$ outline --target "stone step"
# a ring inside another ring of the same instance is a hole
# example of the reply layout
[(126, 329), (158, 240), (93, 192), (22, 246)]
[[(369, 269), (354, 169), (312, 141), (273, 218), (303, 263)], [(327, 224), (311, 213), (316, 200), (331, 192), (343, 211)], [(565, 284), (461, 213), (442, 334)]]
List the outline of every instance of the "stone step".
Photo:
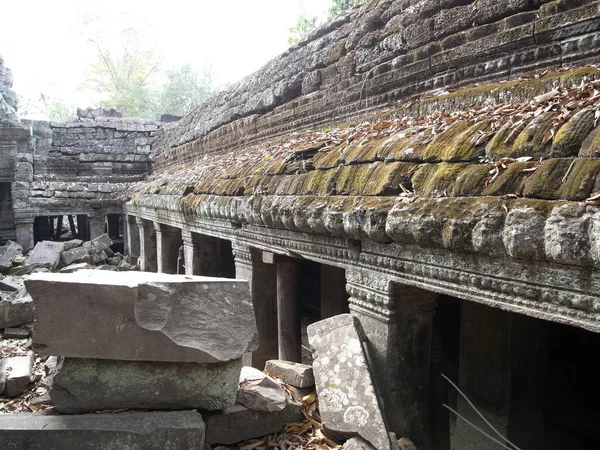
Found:
[(8, 448), (35, 450), (59, 449), (80, 450), (103, 450), (111, 448), (122, 450), (180, 450), (203, 449), (205, 434), (205, 426), (200, 414), (193, 411), (177, 411), (173, 412), (154, 412), (69, 416), (41, 416), (30, 414), (6, 415), (0, 417), (0, 443), (10, 443)]

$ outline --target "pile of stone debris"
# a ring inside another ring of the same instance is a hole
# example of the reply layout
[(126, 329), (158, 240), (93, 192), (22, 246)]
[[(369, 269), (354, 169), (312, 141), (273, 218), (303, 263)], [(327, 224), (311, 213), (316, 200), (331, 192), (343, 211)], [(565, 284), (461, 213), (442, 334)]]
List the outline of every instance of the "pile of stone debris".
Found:
[[(41, 441), (49, 448), (105, 448), (109, 443), (116, 448), (278, 450), (302, 449), (313, 450), (352, 449), (374, 450), (414, 450), (412, 443), (388, 433), (368, 363), (361, 326), (357, 319), (346, 313), (308, 326), (308, 336), (314, 358), (313, 366), (276, 360), (267, 361), (263, 371), (241, 365), (243, 357), (256, 349), (259, 340), (247, 281), (139, 272), (122, 273), (126, 258), (109, 254), (110, 240), (103, 236), (88, 243), (40, 243), (25, 259), (12, 243), (4, 247), (3, 256), (12, 253), (10, 272), (20, 269), (32, 273), (20, 275), (21, 284), (16, 286), (10, 302), (0, 301), (0, 309), (4, 339), (0, 341), (0, 441), (7, 440), (25, 448), (35, 448)], [(122, 259), (118, 264), (106, 265), (118, 270), (72, 270), (74, 266), (106, 261), (110, 258)], [(84, 261), (71, 259), (82, 252)]]
[(97, 238), (86, 242), (77, 239), (64, 242), (45, 241), (39, 242), (29, 254), (17, 243), (10, 241), (0, 248), (0, 328), (3, 338), (0, 342), (0, 394), (7, 398), (15, 398), (21, 396), (27, 389), (27, 395), (19, 401), (1, 402), (0, 413), (16, 410), (24, 410), (33, 411), (43, 407), (43, 400), (48, 391), (44, 386), (44, 376), (48, 374), (47, 359), (31, 352), (31, 334), (34, 318), (33, 300), (25, 288), (24, 282), (32, 273), (55, 272), (69, 273), (83, 269), (114, 270), (136, 270), (137, 266), (130, 264), (127, 258), (111, 249), (112, 242), (106, 233)]

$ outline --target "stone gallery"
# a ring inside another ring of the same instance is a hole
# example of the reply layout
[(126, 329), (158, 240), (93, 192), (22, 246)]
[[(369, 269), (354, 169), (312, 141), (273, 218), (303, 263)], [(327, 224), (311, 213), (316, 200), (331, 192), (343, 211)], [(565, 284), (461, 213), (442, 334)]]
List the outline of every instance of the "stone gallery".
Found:
[[(56, 411), (69, 414), (101, 409), (183, 410), (125, 414), (123, 419), (82, 414), (71, 417), (79, 431), (113, 428), (117, 447), (143, 422), (142, 448), (165, 448), (163, 429), (174, 429), (172, 448), (201, 448), (202, 443), (229, 445), (254, 436), (239, 428), (241, 423), (266, 424), (272, 419), (250, 417), (240, 400), (260, 406), (284, 423), (303, 420), (271, 381), (273, 362), (261, 376), (246, 370), (237, 388), (242, 361), (262, 371), (270, 359), (312, 364), (321, 418), (327, 437), (347, 448), (462, 449), (600, 449), (600, 393), (591, 359), (600, 347), (600, 4), (599, 0), (371, 0), (336, 17), (249, 77), (219, 93), (184, 118), (172, 123), (119, 117), (114, 111), (86, 110), (68, 124), (19, 119), (10, 72), (0, 57), (0, 244), (9, 261), (17, 243), (25, 252), (44, 241), (93, 240), (106, 233), (113, 247), (144, 273), (80, 271), (71, 274), (35, 273), (24, 281), (36, 308), (32, 347), (42, 355), (64, 357), (54, 396)], [(25, 426), (11, 425), (13, 418), (0, 415), (0, 431), (13, 427), (22, 443), (48, 425), (67, 436), (70, 425), (58, 416), (37, 416)], [(115, 371), (140, 379), (140, 392), (119, 391), (118, 402), (103, 403)], [(285, 365), (275, 370), (295, 380), (295, 390), (305, 389), (304, 378)], [(223, 382), (215, 399), (204, 396), (206, 385)], [(169, 378), (171, 396), (154, 396)], [(257, 385), (270, 393), (257, 399)], [(214, 411), (200, 418), (195, 409)]]

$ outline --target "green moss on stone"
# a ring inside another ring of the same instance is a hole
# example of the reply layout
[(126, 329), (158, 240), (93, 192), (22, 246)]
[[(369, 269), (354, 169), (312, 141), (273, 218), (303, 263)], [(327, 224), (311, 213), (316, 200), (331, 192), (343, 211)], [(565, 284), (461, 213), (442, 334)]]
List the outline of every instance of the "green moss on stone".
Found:
[(320, 150), (313, 158), (313, 164), (316, 169), (327, 169), (331, 168), (338, 167), (342, 160), (342, 146), (337, 146), (337, 147), (325, 149)]
[(489, 128), (489, 123), (485, 121), (480, 122), (470, 125), (464, 120), (459, 120), (448, 129), (440, 135), (423, 150), (423, 160), (430, 162), (435, 162), (440, 161), (449, 162), (472, 161), (483, 155), (484, 151), (483, 147), (476, 147), (471, 141), (474, 135)]
[(420, 196), (431, 197), (444, 197), (451, 196), (453, 187), (461, 173), (469, 165), (465, 163), (443, 163), (439, 164), (423, 164), (415, 174), (413, 178), (413, 187), (416, 194)]
[(455, 182), (452, 186), (452, 195), (457, 197), (470, 196), (479, 196), (485, 188), (485, 183), (489, 175), (489, 168), (487, 165), (477, 164), (472, 164), (461, 170), (457, 177)]
[(553, 157), (560, 157), (577, 156), (582, 144), (594, 127), (595, 115), (594, 111), (587, 109), (574, 114), (559, 130), (554, 138), (550, 154)]
[(351, 144), (346, 150), (343, 155), (343, 159), (346, 164), (354, 164), (367, 163), (377, 161), (378, 157), (378, 152), (384, 140), (374, 140), (362, 144), (358, 143)]
[(600, 126), (591, 132), (583, 142), (580, 150), (578, 156), (583, 157), (600, 157)]
[(399, 186), (402, 184), (406, 190), (412, 190), (411, 178), (413, 173), (410, 171), (415, 167), (414, 163), (394, 162), (393, 163), (377, 164), (361, 191), (361, 195), (376, 196), (391, 196), (400, 194), (404, 190)]
[[(536, 162), (531, 161), (527, 162), (513, 162), (507, 165), (507, 168), (500, 173), (493, 182), (492, 182), (483, 190), (482, 195), (489, 196), (499, 196), (513, 194), (518, 196), (522, 196), (525, 180), (532, 174), (528, 172), (523, 172), (523, 169), (527, 169), (535, 166)], [(485, 166), (489, 169), (493, 168), (490, 164)], [(488, 172), (490, 179), (493, 175)]]
[(555, 112), (544, 112), (530, 122), (518, 136), (511, 150), (510, 154), (497, 156), (506, 156), (516, 158), (526, 156), (530, 156), (534, 158), (538, 158), (548, 156), (548, 150), (550, 143), (544, 143), (545, 136), (552, 129), (554, 120), (559, 114)]
[(420, 131), (416, 129), (408, 129), (395, 134), (382, 144), (378, 157), (380, 159), (390, 162), (394, 161), (419, 162), (423, 161), (422, 153), (426, 146), (424, 142), (430, 139), (432, 133), (431, 129)]
[(593, 158), (579, 158), (574, 160), (573, 158), (555, 158), (544, 161), (525, 183), (523, 194), (526, 197), (552, 200), (557, 199), (576, 201), (586, 199), (592, 191), (596, 178), (600, 172), (600, 160)]
[(308, 173), (306, 180), (302, 187), (302, 190), (298, 192), (289, 192), (288, 195), (308, 195), (323, 196), (330, 195), (335, 192), (335, 185), (336, 187), (335, 179), (339, 169), (335, 168), (328, 170), (315, 170)]
[(360, 195), (360, 194), (368, 179), (379, 163), (372, 164), (345, 166), (341, 167), (335, 178), (335, 190), (337, 194), (342, 195)]

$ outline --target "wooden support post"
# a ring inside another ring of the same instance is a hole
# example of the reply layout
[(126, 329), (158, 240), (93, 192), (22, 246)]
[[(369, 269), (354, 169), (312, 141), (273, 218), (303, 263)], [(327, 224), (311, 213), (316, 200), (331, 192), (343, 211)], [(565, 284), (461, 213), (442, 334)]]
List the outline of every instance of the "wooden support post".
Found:
[(277, 304), (279, 359), (297, 362), (301, 362), (301, 333), (297, 291), (297, 263), (290, 259), (282, 260), (277, 261)]

